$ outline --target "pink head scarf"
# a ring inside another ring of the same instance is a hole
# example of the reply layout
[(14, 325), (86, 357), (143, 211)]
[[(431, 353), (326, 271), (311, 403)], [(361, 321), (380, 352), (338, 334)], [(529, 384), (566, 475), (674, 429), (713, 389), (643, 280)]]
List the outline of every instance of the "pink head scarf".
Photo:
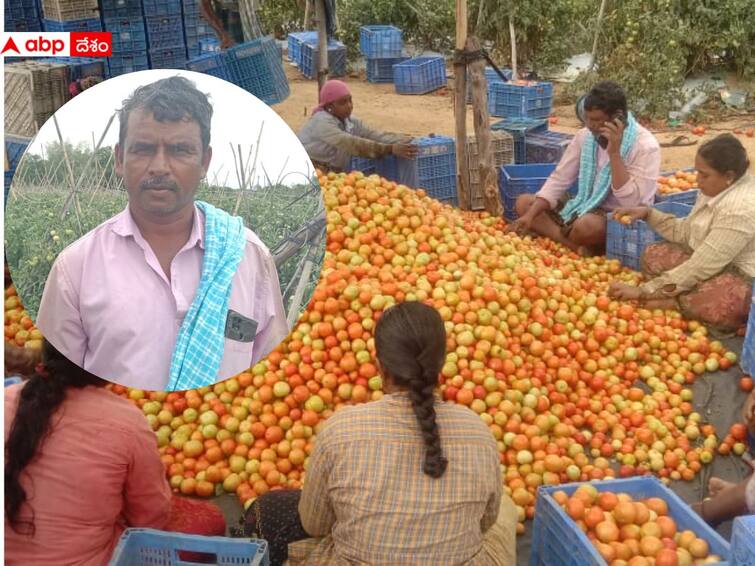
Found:
[(320, 93), (320, 104), (313, 110), (313, 114), (323, 110), (327, 105), (332, 103), (339, 99), (351, 94), (347, 84), (339, 80), (328, 80), (324, 85)]

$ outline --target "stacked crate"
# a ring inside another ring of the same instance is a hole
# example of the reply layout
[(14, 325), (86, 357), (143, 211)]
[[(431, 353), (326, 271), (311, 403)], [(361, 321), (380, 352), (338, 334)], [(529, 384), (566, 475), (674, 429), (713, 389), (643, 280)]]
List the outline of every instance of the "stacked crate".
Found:
[(418, 154), (416, 159), (409, 159), (397, 158), (397, 182), (414, 189), (423, 189), (432, 198), (454, 206), (458, 205), (458, 197), (456, 181), (456, 159), (455, 142), (453, 138), (444, 136), (430, 136), (417, 139), (412, 142), (418, 146)]
[(150, 68), (184, 68), (186, 64), (186, 42), (184, 38), (184, 20), (182, 15), (181, 0), (143, 0), (143, 7), (147, 36), (147, 41), (150, 64)]
[(115, 76), (149, 68), (147, 56), (147, 39), (142, 8), (141, 0), (101, 0), (104, 29), (112, 33), (112, 55), (108, 60), (110, 75)]
[(43, 0), (42, 4), (43, 22), (43, 30), (49, 32), (102, 31), (102, 28), (97, 0)]
[(289, 33), (287, 39), (288, 50), (287, 57), (295, 66), (299, 67), (301, 64), (301, 46), (306, 41), (317, 41), (317, 32), (309, 30), (310, 31), (294, 32)]
[(207, 50), (203, 51), (203, 45), (213, 42), (218, 48), (213, 50), (219, 50), (219, 43), (213, 30), (207, 21), (201, 16), (199, 0), (183, 0), (183, 17), (186, 47), (188, 58), (192, 58), (211, 51), (212, 50)]
[[(467, 141), (467, 150), (469, 177), (469, 183), (471, 198), (471, 210), (481, 210), (485, 208), (484, 201), (484, 188), (481, 183), (480, 172), (480, 158), (477, 141), (474, 136), (468, 136)], [(501, 166), (514, 163), (514, 138), (505, 131), (492, 131), (490, 137), (494, 171), (497, 176)], [(492, 182), (494, 186), (498, 188), (498, 179), (493, 177)]]
[(28, 32), (41, 31), (41, 25), (38, 0), (4, 0), (4, 30), (7, 32)]
[(523, 118), (506, 118), (491, 125), (491, 130), (496, 131), (500, 130), (505, 131), (513, 137), (515, 150), (515, 163), (520, 164), (527, 164), (526, 143), (527, 137), (534, 134), (548, 131), (548, 121), (545, 119)]
[(366, 72), (368, 81), (374, 83), (392, 83), (394, 79), (394, 65), (404, 61), (409, 58), (402, 56), (403, 46), (402, 31), (397, 27), (386, 25), (371, 25), (360, 27), (360, 50), (366, 61)]
[(551, 131), (542, 132), (529, 134), (526, 139), (526, 163), (558, 163), (569, 145), (573, 139), (574, 135)]
[(519, 81), (515, 82), (496, 82), (488, 84), (488, 108), (490, 116), (509, 117), (521, 117), (541, 119), (547, 119), (552, 111), (553, 90), (552, 83), (548, 82), (526, 81)]
[[(298, 62), (299, 69), (303, 75), (309, 79), (315, 79), (317, 75), (319, 63), (319, 43), (317, 39), (305, 39), (301, 45), (300, 58)], [(346, 46), (340, 41), (329, 39), (327, 47), (328, 53), (328, 64), (329, 76), (339, 77), (346, 75), (347, 51)]]
[(237, 45), (227, 50), (206, 54), (190, 59), (187, 63), (187, 69), (207, 74), (229, 81), (254, 95), (268, 104), (275, 104), (287, 98), (290, 92), (278, 47), (272, 37), (263, 37)]
[(5, 134), (5, 175), (4, 204), (7, 204), (8, 196), (8, 192), (15, 172), (20, 160), (32, 139), (26, 137), (22, 137)]
[(67, 65), (59, 63), (46, 63), (39, 60), (30, 60), (4, 65), (4, 74), (5, 134), (32, 138), (48, 118), (69, 99), (68, 83), (70, 79)]
[(414, 57), (393, 66), (395, 90), (398, 94), (425, 94), (446, 86), (447, 83), (445, 61), (442, 56)]

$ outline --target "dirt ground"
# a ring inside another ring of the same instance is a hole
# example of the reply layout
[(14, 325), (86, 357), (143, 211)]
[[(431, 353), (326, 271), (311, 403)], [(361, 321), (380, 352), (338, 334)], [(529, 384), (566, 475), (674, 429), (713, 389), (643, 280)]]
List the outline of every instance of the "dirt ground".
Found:
[[(422, 96), (402, 96), (395, 94), (393, 84), (369, 84), (363, 77), (351, 76), (345, 79), (352, 90), (355, 106), (355, 114), (374, 127), (392, 131), (399, 131), (419, 136), (431, 133), (454, 135), (452, 90), (446, 89)], [(738, 421), (745, 395), (737, 386), (742, 371), (736, 367), (727, 371), (704, 375), (693, 386), (695, 409), (723, 435), (733, 423)], [(291, 90), (290, 98), (273, 108), (296, 132), (304, 124), (317, 100), (315, 81), (306, 80), (288, 63), (286, 68)], [(686, 501), (692, 503), (707, 495), (707, 481), (713, 474), (729, 481), (740, 481), (748, 474), (747, 466), (740, 458), (732, 456), (716, 456), (712, 464), (708, 466), (691, 482), (674, 482), (672, 489)], [(662, 149), (662, 170), (692, 167), (697, 146)], [(223, 509), (229, 527), (237, 525), (242, 512), (236, 496), (226, 495), (213, 500)], [(554, 110), (559, 122), (550, 128), (558, 131), (573, 132), (579, 127), (572, 106), (560, 106)], [(706, 136), (688, 136), (699, 142), (724, 131), (755, 126), (755, 115), (750, 117), (709, 127)], [(532, 530), (532, 522), (528, 522), (526, 533), (517, 538), (517, 562), (519, 566), (529, 565)], [(687, 131), (682, 128), (677, 131), (654, 131), (662, 144)], [(742, 136), (740, 138), (755, 162), (755, 139)], [(742, 347), (741, 337), (724, 341), (730, 349), (739, 353)], [(718, 532), (728, 541), (732, 527), (729, 521), (718, 528)], [(473, 131), (471, 110), (467, 114), (469, 132)]]
[[(354, 114), (372, 127), (419, 136), (424, 136), (431, 133), (454, 136), (455, 130), (453, 108), (453, 79), (450, 79), (446, 88), (424, 95), (396, 95), (393, 84), (375, 84), (367, 82), (363, 74), (354, 73), (344, 79), (352, 91), (354, 103)], [(755, 128), (755, 114), (706, 126), (708, 132), (701, 136), (692, 135), (687, 126), (665, 130), (651, 129), (661, 143), (666, 143), (685, 133), (696, 145), (680, 147), (662, 148), (662, 171), (673, 170), (693, 166), (695, 153), (700, 143), (723, 132), (730, 132), (735, 128)], [(294, 131), (298, 131), (308, 118), (317, 102), (317, 90), (316, 81), (305, 79), (294, 66), (284, 62), (290, 86), (291, 93), (287, 100), (273, 107)], [(555, 106), (553, 114), (559, 119), (557, 123), (549, 126), (551, 130), (569, 133), (575, 133), (580, 126), (572, 104)], [(755, 139), (740, 135), (740, 139), (751, 157), (751, 162), (755, 163)], [(474, 133), (471, 106), (467, 106), (467, 128), (469, 133)], [(501, 119), (493, 117), (491, 123)]]

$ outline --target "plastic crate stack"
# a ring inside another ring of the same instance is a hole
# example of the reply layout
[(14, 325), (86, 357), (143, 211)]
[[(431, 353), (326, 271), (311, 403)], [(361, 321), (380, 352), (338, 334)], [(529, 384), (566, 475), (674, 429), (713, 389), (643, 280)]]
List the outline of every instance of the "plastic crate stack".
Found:
[(753, 294), (744, 343), (742, 354), (741, 366), (745, 374), (755, 377), (755, 278), (753, 281)]
[(504, 212), (504, 217), (507, 221), (511, 222), (517, 219), (515, 204), (518, 197), (523, 194), (533, 194), (539, 191), (548, 177), (555, 169), (555, 164), (516, 164), (501, 166), (499, 173), (499, 189)]
[(403, 46), (402, 32), (399, 28), (388, 25), (370, 25), (360, 27), (360, 50), (366, 61), (366, 70), (367, 80), (372, 83), (392, 83), (394, 79), (394, 65), (405, 61), (409, 58), (402, 56)]
[(453, 138), (444, 136), (430, 136), (416, 139), (412, 142), (418, 146), (418, 156), (413, 160), (397, 158), (397, 166), (396, 179), (392, 179), (411, 188), (425, 190), (429, 196), (444, 203), (458, 206), (458, 196), (456, 182), (456, 158), (455, 143)]
[(747, 516), (741, 516), (734, 519), (731, 540), (731, 551), (730, 566), (746, 566), (755, 564), (755, 515), (749, 515)]
[[(317, 77), (319, 57), (319, 46), (317, 38), (313, 39), (306, 39), (301, 43), (300, 59), (298, 63), (298, 67), (301, 73), (308, 79), (314, 79)], [(329, 75), (337, 77), (346, 75), (347, 51), (346, 46), (340, 41), (328, 39), (328, 65)]]
[[(470, 194), (471, 192), (471, 210), (481, 210), (485, 208), (484, 201), (484, 189), (481, 184), (480, 179), (480, 158), (478, 149), (478, 145), (474, 136), (467, 137), (467, 148)], [(514, 163), (514, 141), (512, 136), (506, 132), (502, 131), (491, 132), (491, 146), (493, 158), (493, 164), (494, 170), (497, 175), (501, 166)]]
[(202, 51), (203, 42), (214, 40), (217, 45), (217, 51), (220, 48), (215, 33), (207, 21), (201, 16), (199, 0), (183, 0), (183, 15), (185, 39), (187, 52), (189, 58), (196, 57), (203, 53), (211, 52), (210, 50)]
[(278, 103), (288, 97), (290, 91), (283, 67), (280, 52), (273, 38), (269, 36), (240, 44), (224, 51), (210, 53), (191, 59), (187, 63), (187, 69), (215, 76), (233, 83), (270, 105)]
[(7, 203), (8, 192), (16, 169), (20, 160), (32, 139), (27, 137), (14, 136), (7, 134), (5, 136), (5, 160), (8, 168), (5, 172), (4, 201), (4, 207)]
[(566, 149), (573, 139), (574, 135), (551, 131), (545, 131), (538, 133), (532, 133), (526, 137), (526, 163), (558, 163)]
[[(607, 564), (587, 536), (559, 505), (552, 495), (557, 491), (562, 491), (571, 496), (582, 483), (569, 483), (569, 484), (544, 487), (538, 489), (532, 534), (530, 566), (603, 566)], [(593, 482), (589, 483), (599, 492), (625, 493), (636, 500), (658, 497), (667, 503), (669, 516), (675, 521), (678, 531), (690, 530), (708, 543), (710, 554), (715, 554), (722, 558), (722, 562), (714, 563), (722, 566), (730, 558), (730, 546), (718, 533), (709, 526), (677, 495), (654, 477), (642, 477)]]
[[(502, 79), (495, 69), (491, 67), (486, 67), (484, 73), (487, 85), (489, 85), (494, 82), (506, 82), (511, 80), (512, 76), (512, 70), (504, 68), (500, 69), (506, 80)], [(466, 102), (471, 104), (472, 98), (472, 94), (471, 73), (467, 69), (467, 83)]]
[[(656, 192), (655, 202), (665, 202), (669, 201), (680, 202), (691, 205), (694, 205), (699, 194), (699, 189), (693, 187), (692, 189), (679, 191), (679, 192), (664, 194)], [(675, 171), (669, 171), (661, 173), (661, 177), (671, 177), (675, 175)], [(696, 170), (693, 168), (687, 168), (682, 170), (686, 173), (691, 173)]]
[[(647, 246), (658, 241), (663, 240), (649, 226), (645, 221), (637, 221), (630, 225), (625, 225), (614, 219), (612, 214), (609, 214), (607, 225), (606, 254), (608, 258), (620, 260), (623, 265), (635, 270), (640, 270), (642, 254)], [(687, 217), (693, 208), (688, 204), (674, 202), (657, 203), (654, 208), (667, 213), (673, 214), (679, 218)]]
[(107, 60), (104, 58), (65, 57), (52, 58), (47, 61), (65, 64), (68, 68), (69, 78), (72, 81), (91, 76), (104, 78), (108, 76), (108, 69)]
[(523, 164), (527, 163), (526, 152), (526, 140), (528, 135), (548, 131), (548, 121), (544, 119), (524, 118), (504, 118), (504, 119), (494, 123), (490, 126), (492, 131), (502, 130), (510, 134), (514, 138), (515, 158), (515, 164)]
[(393, 66), (395, 89), (398, 94), (425, 94), (443, 87), (447, 85), (445, 61), (442, 56), (429, 56), (412, 58)]
[(147, 39), (142, 8), (141, 0), (101, 0), (101, 5), (104, 29), (112, 33), (112, 55), (108, 60), (110, 76), (116, 76), (149, 68), (149, 63), (147, 55)]
[(35, 59), (4, 65), (4, 114), (5, 134), (32, 138), (48, 118), (70, 98), (68, 87), (70, 80), (67, 65), (42, 59)]
[(128, 566), (146, 564), (170, 566), (182, 564), (193, 564), (195, 560), (188, 560), (180, 555), (193, 554), (213, 554), (213, 564), (241, 566), (269, 566), (270, 562), (267, 542), (259, 539), (241, 539), (222, 537), (211, 537), (168, 532), (151, 529), (140, 529), (131, 528), (126, 529), (113, 553), (109, 566)]
[(184, 20), (182, 16), (181, 0), (143, 0), (143, 6), (150, 68), (185, 68), (187, 58), (186, 53), (186, 42), (184, 38)]
[(43, 20), (43, 29), (47, 32), (102, 31), (102, 27), (97, 0), (43, 0), (42, 6)]
[(37, 0), (4, 0), (4, 30), (7, 32), (33, 32), (42, 30), (38, 2)]
[(289, 33), (287, 37), (288, 46), (287, 51), (287, 57), (295, 66), (299, 67), (301, 64), (301, 46), (306, 41), (317, 41), (318, 33), (315, 31), (308, 30), (310, 31), (293, 32)]
[(543, 119), (549, 117), (552, 109), (553, 92), (552, 83), (544, 82), (519, 81), (515, 83), (508, 83), (496, 82), (488, 85), (488, 109), (490, 115), (504, 117), (522, 117)]

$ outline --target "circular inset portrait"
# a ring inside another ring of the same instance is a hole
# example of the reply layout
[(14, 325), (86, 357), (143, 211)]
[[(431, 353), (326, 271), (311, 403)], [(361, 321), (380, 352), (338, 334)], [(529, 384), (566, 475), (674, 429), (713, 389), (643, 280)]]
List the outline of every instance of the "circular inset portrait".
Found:
[(244, 90), (212, 76), (187, 71), (155, 70), (122, 75), (91, 87), (67, 103), (47, 121), (29, 145), (13, 177), (5, 213), (6, 258), (18, 298), (46, 340), (64, 356), (92, 374), (125, 386), (150, 390), (183, 390), (210, 385), (245, 371), (272, 351), (288, 334), (312, 295), (319, 277), (325, 250), (325, 216), (322, 195), (313, 166), (295, 134), (271, 108)]

